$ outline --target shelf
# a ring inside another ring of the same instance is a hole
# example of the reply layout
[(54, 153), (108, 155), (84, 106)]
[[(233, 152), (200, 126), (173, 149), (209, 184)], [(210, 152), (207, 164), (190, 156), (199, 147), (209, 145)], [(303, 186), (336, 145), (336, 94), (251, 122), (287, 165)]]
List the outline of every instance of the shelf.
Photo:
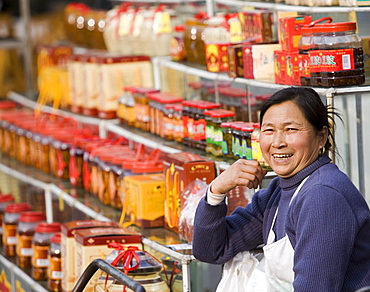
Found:
[(305, 13), (347, 13), (355, 11), (356, 12), (370, 12), (370, 7), (363, 6), (359, 7), (335, 6), (316, 6), (312, 7), (308, 6), (300, 6), (284, 4), (280, 3), (260, 2), (247, 1), (229, 0), (214, 0), (215, 2), (220, 4), (233, 6), (240, 7), (247, 7), (262, 8), (271, 10), (276, 11), (295, 11)]
[[(292, 85), (285, 85), (273, 83), (273, 81), (269, 82), (266, 82), (253, 79), (237, 78), (233, 78), (229, 77), (226, 73), (217, 73), (206, 71), (205, 67), (201, 68), (197, 65), (186, 63), (171, 61), (169, 57), (153, 57), (152, 60), (154, 67), (158, 66), (162, 66), (168, 68), (187, 74), (196, 76), (216, 81), (222, 81), (233, 82), (241, 84), (263, 88), (274, 89), (278, 90)], [(370, 92), (370, 85), (360, 85), (358, 86), (329, 88), (317, 87), (311, 87), (320, 94), (329, 98), (333, 97), (336, 95), (344, 95), (362, 93), (366, 92)], [(160, 87), (160, 80), (157, 80), (156, 88)], [(156, 67), (155, 70), (159, 70)]]
[[(40, 188), (44, 190), (47, 221), (53, 223), (56, 212), (55, 207), (53, 196), (56, 197), (59, 202), (62, 201), (72, 208), (72, 210), (77, 210), (93, 219), (103, 221), (113, 221), (118, 222), (120, 215), (120, 210), (104, 205), (91, 195), (80, 188), (73, 187), (68, 181), (60, 179), (29, 166), (23, 165), (17, 161), (4, 156), (0, 153), (0, 171), (20, 181)], [(191, 245), (181, 241), (178, 234), (170, 230), (163, 228), (151, 228), (143, 229), (133, 226), (131, 228), (139, 232), (143, 235), (143, 244), (162, 254), (166, 255), (179, 262), (183, 265), (184, 291), (190, 291), (188, 288), (190, 284), (190, 263), (196, 259), (191, 254)], [(86, 199), (91, 207), (86, 206)], [(187, 248), (176, 248), (176, 246), (183, 247)]]
[(1, 273), (1, 278), (0, 283), (4, 284), (3, 290), (0, 288), (1, 291), (25, 291), (46, 292), (50, 292), (46, 288), (46, 281), (41, 282), (41, 284), (32, 279), (29, 269), (24, 270), (20, 268), (15, 264), (13, 259), (8, 258), (0, 254), (0, 267), (2, 268)]

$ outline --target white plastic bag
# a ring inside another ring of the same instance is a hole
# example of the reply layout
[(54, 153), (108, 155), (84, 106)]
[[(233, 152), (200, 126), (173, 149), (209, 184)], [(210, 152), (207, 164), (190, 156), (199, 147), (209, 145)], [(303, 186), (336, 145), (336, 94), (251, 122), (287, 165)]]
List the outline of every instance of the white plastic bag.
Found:
[(245, 251), (239, 253), (232, 259), (225, 264), (223, 268), (223, 272), (221, 280), (218, 285), (216, 292), (259, 292), (263, 292), (267, 291), (265, 274), (261, 269), (263, 265), (263, 259), (260, 263), (249, 251)]

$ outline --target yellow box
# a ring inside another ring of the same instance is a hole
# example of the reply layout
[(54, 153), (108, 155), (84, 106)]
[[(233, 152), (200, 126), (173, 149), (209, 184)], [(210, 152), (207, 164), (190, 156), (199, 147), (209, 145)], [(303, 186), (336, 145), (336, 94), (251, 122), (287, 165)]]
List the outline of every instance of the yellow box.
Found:
[(164, 174), (159, 173), (157, 174), (128, 176), (124, 178), (125, 192), (125, 197), (123, 203), (123, 211), (125, 212), (126, 218), (134, 223), (134, 224), (144, 228), (153, 227), (164, 227), (164, 210), (165, 188), (165, 183)]
[[(112, 242), (120, 243), (124, 246), (135, 246), (143, 250), (142, 241), (142, 237), (139, 233), (123, 228), (91, 228), (87, 229), (77, 230), (74, 235), (75, 241), (75, 269), (77, 278), (79, 278), (83, 272), (92, 261), (99, 258), (104, 259), (114, 250), (107, 245)], [(89, 282), (83, 292), (93, 292), (94, 289), (94, 285), (99, 278), (101, 274), (96, 273)]]

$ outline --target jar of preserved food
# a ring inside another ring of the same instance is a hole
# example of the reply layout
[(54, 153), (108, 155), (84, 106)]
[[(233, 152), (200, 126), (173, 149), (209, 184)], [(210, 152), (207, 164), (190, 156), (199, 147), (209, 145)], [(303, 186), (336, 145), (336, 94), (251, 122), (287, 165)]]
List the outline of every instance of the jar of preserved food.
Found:
[(224, 157), (229, 158), (233, 158), (234, 156), (233, 152), (232, 151), (232, 140), (233, 134), (232, 123), (230, 122), (224, 122), (222, 123), (221, 124), (222, 132), (223, 132), (222, 151)]
[(49, 263), (48, 272), (48, 288), (49, 290), (54, 292), (58, 292), (62, 291), (61, 285), (62, 275), (62, 266), (61, 243), (61, 235), (60, 233), (56, 233), (51, 239), (48, 256)]
[(185, 60), (186, 56), (186, 54), (184, 42), (184, 36), (185, 26), (183, 25), (178, 25), (174, 27), (174, 31), (170, 42), (170, 56), (173, 61), (181, 61)]
[(135, 111), (134, 107), (135, 105), (135, 101), (133, 95), (135, 88), (134, 86), (128, 86), (130, 87), (125, 87), (123, 88), (123, 92), (121, 96), (118, 101), (118, 107), (117, 116), (121, 123), (126, 124), (124, 125), (134, 126), (135, 120)]
[(232, 123), (233, 133), (233, 148), (232, 146), (234, 157), (235, 159), (239, 159), (243, 157), (242, 149), (242, 139), (243, 141), (242, 133), (242, 129), (244, 125), (244, 121), (243, 123)]
[(21, 212), (32, 210), (32, 206), (27, 203), (13, 203), (15, 204), (10, 204), (6, 206), (4, 213), (3, 222), (3, 251), (5, 256), (16, 256), (16, 250), (17, 238), (16, 236), (17, 232), (17, 228), (18, 222)]
[(182, 105), (180, 104), (176, 104), (174, 107), (174, 140), (178, 142), (181, 142), (183, 137), (183, 131), (182, 112)]
[(216, 156), (222, 156), (223, 154), (222, 150), (223, 138), (223, 130), (221, 126), (222, 122), (230, 122), (234, 120), (235, 114), (234, 112), (228, 110), (216, 109), (214, 110), (210, 110), (211, 123), (213, 124), (213, 133), (212, 135), (213, 141), (211, 149), (211, 153)]
[(48, 277), (47, 270), (50, 263), (49, 262), (48, 256), (51, 239), (55, 233), (61, 232), (61, 227), (60, 223), (54, 222), (56, 223), (38, 223), (35, 228), (35, 232), (32, 243), (32, 248), (33, 252), (32, 259), (32, 278), (38, 281), (46, 281)]
[(147, 95), (151, 93), (159, 92), (160, 90), (152, 88), (150, 88), (136, 87), (133, 92), (133, 96), (135, 101), (135, 114), (136, 118), (135, 123), (135, 127), (140, 128), (145, 131), (149, 131), (149, 100)]
[(182, 102), (182, 114), (183, 130), (183, 134), (182, 143), (187, 146), (189, 146), (190, 145), (189, 136), (188, 124), (190, 112), (191, 102), (190, 100), (186, 100)]
[(14, 196), (10, 194), (3, 194), (1, 195), (0, 196), (0, 245), (4, 244), (3, 243), (3, 218), (5, 210), (5, 209), (9, 204), (13, 204), (14, 202)]
[(240, 150), (242, 158), (244, 158), (248, 160), (253, 160), (252, 155), (251, 136), (252, 132), (254, 131), (253, 124), (247, 124), (242, 127), (242, 141)]
[(254, 123), (253, 126), (254, 129), (251, 135), (251, 136), (252, 156), (253, 160), (258, 161), (262, 167), (266, 169), (271, 170), (271, 168), (265, 160), (264, 160), (260, 146), (260, 124), (258, 123)]
[(356, 32), (357, 27), (355, 22), (342, 22), (340, 23), (330, 23), (316, 24), (311, 28), (313, 33), (311, 50), (309, 51), (310, 63), (311, 86), (333, 87), (344, 86), (351, 86), (365, 83), (364, 64), (362, 42), (360, 37)]
[(33, 251), (32, 248), (32, 242), (35, 231), (35, 228), (39, 222), (45, 221), (46, 217), (45, 213), (37, 211), (27, 211), (20, 214), (19, 220), (17, 228), (17, 233), (16, 256), (17, 265), (22, 268), (31, 268), (31, 259)]

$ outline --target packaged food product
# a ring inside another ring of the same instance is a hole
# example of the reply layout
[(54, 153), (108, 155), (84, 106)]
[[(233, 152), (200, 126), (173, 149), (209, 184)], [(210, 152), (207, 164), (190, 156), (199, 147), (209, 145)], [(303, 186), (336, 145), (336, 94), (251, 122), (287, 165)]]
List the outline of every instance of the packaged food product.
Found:
[(17, 228), (18, 222), (21, 212), (28, 211), (32, 209), (31, 205), (27, 203), (16, 203), (12, 204), (8, 204), (5, 209), (4, 214), (2, 226), (3, 230), (3, 249), (4, 255), (9, 256), (16, 256), (16, 250), (17, 238), (16, 236), (17, 232)]
[(33, 237), (35, 232), (35, 228), (39, 222), (43, 222), (46, 221), (46, 217), (45, 213), (37, 211), (27, 211), (21, 213), (19, 219), (16, 236), (17, 237), (16, 250), (16, 260), (19, 267), (24, 268), (31, 268), (31, 259), (33, 252), (32, 245)]

